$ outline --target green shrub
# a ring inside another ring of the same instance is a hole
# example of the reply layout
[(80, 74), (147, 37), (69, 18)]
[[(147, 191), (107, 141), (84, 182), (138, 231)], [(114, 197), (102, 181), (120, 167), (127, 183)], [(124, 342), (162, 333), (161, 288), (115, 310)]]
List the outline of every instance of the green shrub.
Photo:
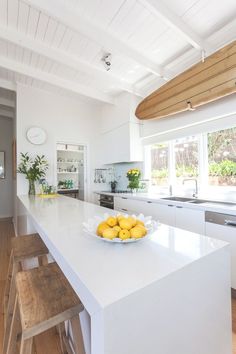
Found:
[(226, 177), (229, 176), (236, 176), (236, 162), (229, 160), (222, 160), (222, 161), (218, 163), (214, 162), (210, 163), (209, 166), (209, 175), (212, 176)]

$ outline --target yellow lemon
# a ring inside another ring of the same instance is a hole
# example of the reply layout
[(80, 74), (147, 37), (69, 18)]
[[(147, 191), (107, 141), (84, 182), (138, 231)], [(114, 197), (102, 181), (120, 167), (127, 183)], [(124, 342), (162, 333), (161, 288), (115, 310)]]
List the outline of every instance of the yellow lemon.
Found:
[(110, 216), (106, 221), (106, 223), (111, 227), (115, 227), (113, 226), (117, 225), (117, 221), (116, 217), (114, 217)]
[(137, 227), (135, 227), (131, 229), (130, 232), (131, 238), (133, 238), (138, 239), (143, 237), (144, 236), (143, 234), (143, 230), (142, 232), (141, 228)]
[(141, 229), (144, 237), (147, 233), (147, 231), (146, 227), (140, 224), (136, 225), (136, 227), (140, 229), (140, 231)]
[(120, 231), (119, 234), (119, 238), (123, 240), (129, 239), (130, 237), (130, 232), (126, 229), (124, 229)]
[(119, 233), (121, 229), (120, 226), (117, 225), (112, 228), (117, 231), (117, 236), (118, 234)]
[(104, 222), (102, 222), (98, 225), (97, 230), (97, 234), (98, 236), (102, 236), (104, 230), (111, 228), (108, 226), (110, 225), (108, 225)]
[(130, 230), (132, 227), (132, 223), (127, 219), (121, 219), (119, 223), (119, 226), (123, 229)]
[(139, 225), (143, 225), (144, 227), (144, 222), (138, 219), (137, 218), (136, 224)]
[(135, 225), (136, 225), (137, 221), (134, 217), (130, 216), (126, 219), (131, 222), (133, 228)]
[(124, 216), (122, 215), (117, 215), (117, 218), (118, 222), (124, 218)]
[(114, 239), (117, 235), (117, 231), (113, 229), (109, 228), (110, 229), (105, 229), (103, 232), (102, 236), (105, 238), (110, 239)]

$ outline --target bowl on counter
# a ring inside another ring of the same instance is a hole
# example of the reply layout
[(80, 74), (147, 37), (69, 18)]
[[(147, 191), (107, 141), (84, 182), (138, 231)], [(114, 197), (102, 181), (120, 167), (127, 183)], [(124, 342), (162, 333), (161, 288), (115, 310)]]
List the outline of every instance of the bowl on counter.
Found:
[(148, 238), (153, 232), (157, 230), (158, 223), (152, 219), (151, 215), (146, 217), (143, 214), (135, 215), (122, 214), (112, 215), (105, 213), (103, 217), (98, 216), (94, 216), (94, 218), (90, 218), (88, 221), (83, 223), (84, 229), (85, 232), (98, 239), (106, 242), (115, 243), (131, 243), (140, 241)]

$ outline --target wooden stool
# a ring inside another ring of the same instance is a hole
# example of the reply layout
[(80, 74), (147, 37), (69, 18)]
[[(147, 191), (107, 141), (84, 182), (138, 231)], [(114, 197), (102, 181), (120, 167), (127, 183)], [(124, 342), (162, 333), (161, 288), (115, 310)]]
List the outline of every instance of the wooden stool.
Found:
[[(7, 349), (7, 354), (12, 354), (16, 352), (17, 337), (21, 332), (20, 354), (32, 354), (33, 337), (55, 326), (64, 326), (65, 321), (70, 320), (74, 344), (74, 350), (76, 354), (85, 354), (83, 339), (80, 323), (79, 314), (84, 309), (80, 300), (56, 263), (52, 263), (45, 266), (17, 273), (16, 278), (16, 287), (17, 293)], [(68, 337), (65, 336), (65, 330), (62, 328), (62, 334), (61, 341), (63, 353), (71, 353)]]
[[(5, 328), (4, 335), (4, 343), (7, 343), (10, 329), (11, 319), (13, 312), (16, 293), (15, 282), (15, 277), (16, 273), (22, 269), (22, 262), (28, 259), (37, 258), (39, 265), (47, 264), (47, 258), (48, 250), (38, 234), (31, 235), (23, 236), (16, 237), (12, 239), (12, 248), (9, 265), (8, 272), (7, 280), (5, 290), (3, 306), (4, 315), (4, 324)], [(4, 347), (3, 350), (7, 350)]]

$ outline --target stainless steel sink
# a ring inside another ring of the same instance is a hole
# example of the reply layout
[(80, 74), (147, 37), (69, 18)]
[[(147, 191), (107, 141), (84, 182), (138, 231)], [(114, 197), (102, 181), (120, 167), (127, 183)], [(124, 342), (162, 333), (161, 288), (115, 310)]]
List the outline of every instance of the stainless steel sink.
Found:
[(165, 197), (160, 199), (165, 200), (181, 202), (185, 202), (193, 204), (206, 204), (206, 203), (210, 206), (216, 206), (216, 205), (224, 207), (236, 207), (236, 203), (220, 201), (207, 200), (201, 199), (199, 199), (187, 197), (169, 196), (171, 197)]
[(210, 201), (198, 199), (193, 199), (195, 200), (190, 200), (189, 203), (194, 204), (203, 204), (208, 202)]
[(175, 196), (171, 197), (165, 197), (160, 199), (174, 201), (185, 202), (189, 202), (194, 200), (192, 198), (184, 197), (178, 197)]

